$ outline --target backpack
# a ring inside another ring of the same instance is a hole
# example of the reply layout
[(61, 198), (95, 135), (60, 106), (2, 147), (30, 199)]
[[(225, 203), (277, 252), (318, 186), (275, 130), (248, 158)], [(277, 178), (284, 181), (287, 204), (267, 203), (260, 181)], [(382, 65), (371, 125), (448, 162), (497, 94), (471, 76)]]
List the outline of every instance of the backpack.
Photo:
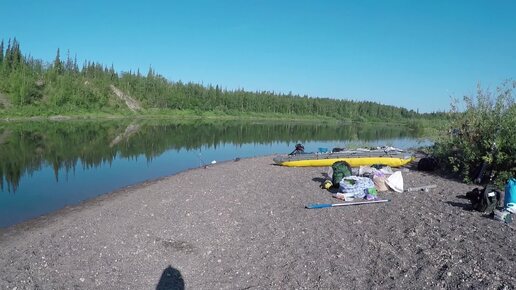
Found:
[(476, 188), (466, 194), (466, 196), (471, 202), (473, 209), (487, 214), (491, 214), (497, 207), (500, 207), (501, 199), (501, 194), (492, 184), (488, 184), (483, 188)]
[(295, 145), (295, 149), (290, 153), (287, 155), (293, 155), (300, 154), (304, 153), (304, 149), (305, 149), (303, 145), (299, 143)]
[(340, 181), (345, 177), (350, 176), (352, 175), (352, 171), (350, 165), (345, 161), (336, 161), (332, 166), (333, 173), (332, 176), (332, 180), (333, 186), (338, 186)]

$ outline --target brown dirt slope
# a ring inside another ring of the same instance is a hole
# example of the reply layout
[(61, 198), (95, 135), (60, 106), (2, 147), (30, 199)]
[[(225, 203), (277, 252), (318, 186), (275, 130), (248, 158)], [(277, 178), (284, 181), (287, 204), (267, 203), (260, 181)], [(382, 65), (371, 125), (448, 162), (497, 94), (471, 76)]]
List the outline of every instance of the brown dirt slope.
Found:
[(318, 188), (325, 168), (287, 168), (273, 165), (270, 156), (217, 164), (204, 169), (197, 169), (159, 180), (128, 188), (36, 220), (7, 229), (0, 233), (0, 289), (19, 289), (145, 289), (185, 285), (187, 289), (299, 289), (442, 288), (504, 289), (516, 287), (515, 227), (485, 217), (469, 209), (468, 201), (460, 198), (471, 186), (416, 171), (403, 172), (406, 186), (436, 184), (437, 188), (429, 192), (398, 193), (388, 192), (381, 196), (391, 199), (390, 203), (322, 209), (304, 209), (305, 204), (336, 202), (325, 190)]
[(114, 86), (115, 85), (110, 85), (110, 88), (115, 95), (124, 102), (131, 111), (136, 112), (142, 109), (142, 108), (138, 101), (123, 92), (119, 89)]

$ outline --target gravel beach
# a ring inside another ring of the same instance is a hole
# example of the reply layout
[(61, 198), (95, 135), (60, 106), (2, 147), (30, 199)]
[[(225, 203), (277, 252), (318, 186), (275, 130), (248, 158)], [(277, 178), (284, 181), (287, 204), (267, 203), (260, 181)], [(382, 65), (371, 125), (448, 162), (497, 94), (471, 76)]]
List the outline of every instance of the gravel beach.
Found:
[(308, 203), (341, 203), (320, 186), (326, 168), (291, 168), (274, 166), (270, 156), (219, 163), (124, 189), (0, 231), (0, 289), (182, 289), (305, 289), (340, 289), (401, 288), (405, 289), (438, 288), (512, 289), (516, 287), (515, 224), (503, 224), (470, 209), (469, 201), (461, 197), (473, 186), (412, 169), (403, 173), (405, 187), (436, 184), (437, 188), (428, 192), (380, 193), (380, 197), (391, 199), (389, 203), (320, 209), (304, 209)]

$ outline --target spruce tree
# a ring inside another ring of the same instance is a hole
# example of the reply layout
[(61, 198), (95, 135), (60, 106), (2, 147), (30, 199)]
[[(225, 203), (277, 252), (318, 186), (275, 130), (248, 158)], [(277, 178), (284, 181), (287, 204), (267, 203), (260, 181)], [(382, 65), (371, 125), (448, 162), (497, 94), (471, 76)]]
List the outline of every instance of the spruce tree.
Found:
[(0, 43), (0, 66), (3, 62), (4, 56), (4, 43), (3, 38)]
[(9, 39), (8, 42), (7, 48), (5, 53), (5, 57), (4, 62), (5, 60), (5, 66), (7, 73), (9, 73), (11, 68), (12, 62), (11, 45), (11, 39)]
[(16, 66), (20, 65), (22, 61), (22, 55), (18, 41), (14, 37), (12, 45), (12, 51), (11, 49), (12, 55), (13, 65)]
[(56, 57), (54, 61), (53, 66), (54, 70), (58, 73), (56, 74), (61, 74), (62, 72), (62, 63), (60, 59), (60, 50), (58, 47)]
[(73, 62), (71, 58), (70, 57), (70, 52), (68, 48), (66, 55), (65, 70), (66, 73), (69, 73), (73, 71)]
[(77, 61), (77, 56), (75, 53), (73, 64), (73, 70), (75, 74), (76, 72), (76, 75), (79, 71), (79, 69)]

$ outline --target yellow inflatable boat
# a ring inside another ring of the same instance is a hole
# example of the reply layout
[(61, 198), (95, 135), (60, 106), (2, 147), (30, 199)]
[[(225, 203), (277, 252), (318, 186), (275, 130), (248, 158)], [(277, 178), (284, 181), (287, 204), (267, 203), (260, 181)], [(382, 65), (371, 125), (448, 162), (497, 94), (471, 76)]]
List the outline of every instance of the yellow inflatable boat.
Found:
[(398, 149), (396, 150), (347, 150), (338, 152), (324, 153), (301, 153), (284, 156), (277, 156), (273, 158), (274, 162), (279, 165), (293, 167), (320, 167), (329, 166), (338, 161), (346, 161), (351, 167), (368, 166), (376, 164), (386, 165), (392, 167), (400, 167), (406, 165), (415, 159), (412, 154)]

